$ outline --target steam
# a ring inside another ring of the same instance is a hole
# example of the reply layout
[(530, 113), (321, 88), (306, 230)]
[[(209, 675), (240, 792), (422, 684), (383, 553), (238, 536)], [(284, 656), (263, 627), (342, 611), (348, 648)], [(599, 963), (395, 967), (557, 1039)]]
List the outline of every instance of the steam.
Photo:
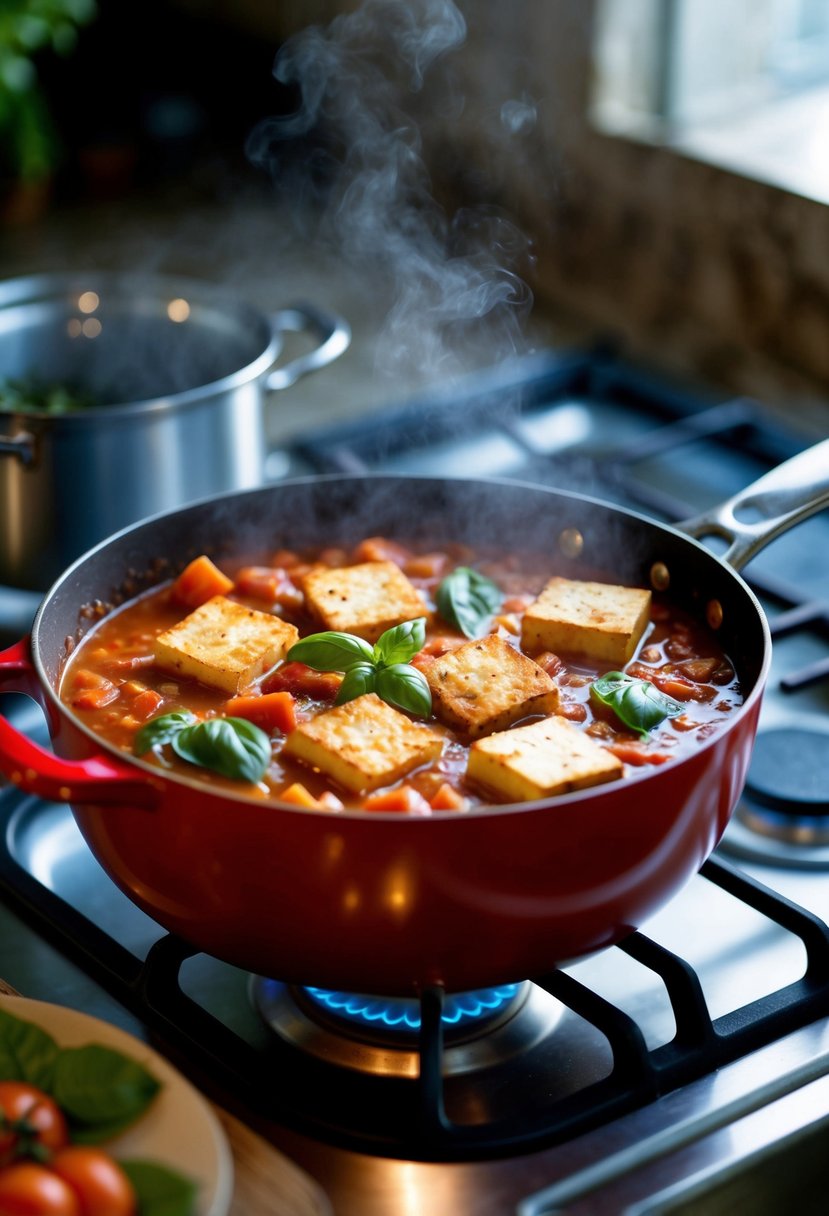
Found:
[[(505, 215), (489, 204), (460, 206), (450, 215), (436, 200), (424, 153), (424, 130), (441, 138), (464, 106), (450, 71), (451, 57), (466, 41), (466, 23), (454, 0), (366, 0), (356, 12), (337, 17), (326, 28), (311, 26), (287, 41), (275, 60), (274, 77), (299, 99), (292, 113), (262, 121), (250, 135), (247, 151), (253, 163), (269, 171), (278, 194), (304, 235), (325, 240), (353, 267), (384, 278), (391, 299), (377, 346), (378, 370), (390, 373), (415, 369), (446, 379), (485, 355), (490, 362), (514, 353), (523, 346), (522, 323), (532, 304), (532, 294), (518, 271), (531, 260), (528, 241)], [(530, 105), (523, 103), (501, 115), (504, 128), (519, 130), (532, 121)]]

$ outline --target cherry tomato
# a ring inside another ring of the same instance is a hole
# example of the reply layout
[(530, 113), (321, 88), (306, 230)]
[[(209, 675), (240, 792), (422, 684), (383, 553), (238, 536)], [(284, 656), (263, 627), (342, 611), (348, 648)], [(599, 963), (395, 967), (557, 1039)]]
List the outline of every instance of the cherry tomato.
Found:
[(127, 1175), (116, 1161), (104, 1151), (93, 1146), (73, 1145), (58, 1151), (49, 1163), (49, 1169), (73, 1189), (78, 1199), (80, 1216), (134, 1216), (137, 1211), (137, 1201), (134, 1189)]
[(69, 1141), (66, 1119), (59, 1107), (51, 1097), (38, 1088), (28, 1083), (15, 1081), (0, 1081), (0, 1165), (7, 1163), (16, 1156), (23, 1156), (35, 1144), (51, 1151), (63, 1148)]
[(30, 1161), (20, 1161), (0, 1170), (0, 1216), (82, 1216), (82, 1209), (78, 1198), (71, 1186), (47, 1167)]

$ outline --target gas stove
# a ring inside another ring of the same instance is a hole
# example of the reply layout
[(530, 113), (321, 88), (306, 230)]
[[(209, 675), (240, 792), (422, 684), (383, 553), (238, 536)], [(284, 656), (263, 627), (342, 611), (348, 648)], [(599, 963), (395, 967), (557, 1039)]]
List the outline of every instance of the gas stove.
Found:
[[(718, 850), (684, 891), (640, 930), (600, 955), (493, 989), (457, 995), (430, 988), (411, 1001), (286, 986), (276, 977), (253, 977), (200, 953), (160, 928), (115, 888), (89, 853), (66, 807), (41, 802), (10, 788), (0, 789), (3, 846), (0, 852), (0, 972), (28, 994), (82, 1008), (154, 1041), (204, 1089), (245, 1119), (320, 1182), (338, 1216), (372, 1216), (451, 1211), (496, 1214), (712, 1212), (748, 1201), (752, 1211), (806, 1210), (821, 1155), (812, 1148), (829, 1118), (829, 768), (829, 514), (825, 511), (770, 545), (744, 572), (769, 617), (774, 643), (773, 663), (747, 789)], [(294, 440), (270, 454), (268, 475), (376, 471), (510, 477), (585, 492), (670, 523), (693, 517), (816, 440), (755, 402), (675, 385), (605, 350), (534, 354), (368, 418)], [(2, 707), (26, 733), (46, 740), (39, 709), (8, 695)]]

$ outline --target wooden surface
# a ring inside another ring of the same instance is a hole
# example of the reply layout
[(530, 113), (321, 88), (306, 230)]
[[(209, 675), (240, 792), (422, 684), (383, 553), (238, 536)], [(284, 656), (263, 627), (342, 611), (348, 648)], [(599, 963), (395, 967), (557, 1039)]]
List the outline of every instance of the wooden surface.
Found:
[[(227, 1216), (332, 1216), (332, 1210), (325, 1195), (309, 1176), (261, 1137), (224, 1109), (211, 1102), (211, 1107), (224, 1128), (234, 1161), (234, 1194)], [(0, 993), (11, 995), (20, 994), (0, 977)]]

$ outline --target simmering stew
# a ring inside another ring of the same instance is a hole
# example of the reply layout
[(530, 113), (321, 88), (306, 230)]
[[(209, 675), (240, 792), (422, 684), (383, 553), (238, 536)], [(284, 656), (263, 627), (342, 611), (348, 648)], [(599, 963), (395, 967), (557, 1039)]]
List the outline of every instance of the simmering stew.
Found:
[(87, 726), (115, 746), (159, 766), (255, 797), (333, 812), (346, 808), (425, 814), (537, 799), (624, 778), (643, 765), (660, 765), (686, 753), (723, 726), (742, 698), (734, 668), (712, 631), (662, 595), (601, 578), (559, 578), (546, 558), (443, 544), (432, 551), (373, 536), (348, 550), (280, 551), (218, 567), (205, 555), (194, 560), (176, 579), (129, 602), (97, 623), (71, 655), (62, 678), (61, 697)]

